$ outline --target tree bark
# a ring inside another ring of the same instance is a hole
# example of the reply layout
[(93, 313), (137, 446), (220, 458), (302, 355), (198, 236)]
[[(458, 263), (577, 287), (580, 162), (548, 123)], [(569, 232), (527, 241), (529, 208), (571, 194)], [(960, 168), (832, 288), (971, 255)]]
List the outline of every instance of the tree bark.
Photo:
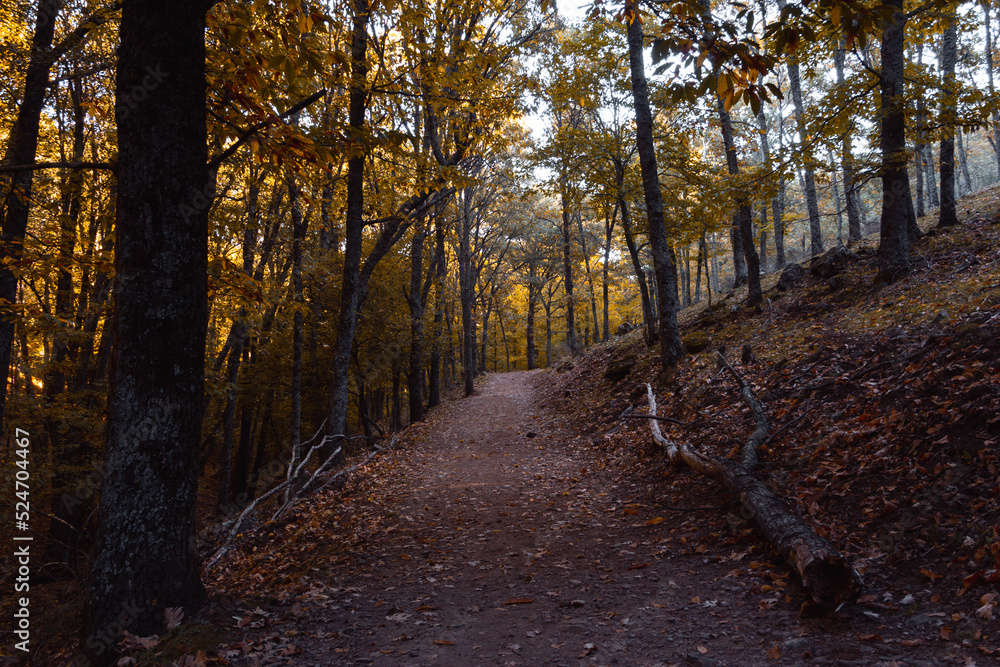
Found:
[[(95, 556), (91, 569), (83, 645), (93, 664), (113, 664), (116, 648), (101, 638), (124, 629), (143, 637), (162, 630), (165, 607), (182, 607), (192, 616), (205, 599), (195, 539), (195, 508), (202, 409), (207, 319), (207, 263), (208, 209), (214, 195), (207, 163), (205, 56), (205, 4), (169, 0), (135, 0), (123, 6), (115, 85), (118, 147), (118, 184), (114, 335), (115, 343), (108, 403), (107, 444)], [(146, 80), (147, 97), (140, 104), (127, 97)], [(157, 86), (148, 86), (152, 72), (163, 72)]]
[(880, 77), (881, 109), (881, 141), (883, 195), (877, 281), (890, 283), (907, 270), (909, 263), (909, 248), (908, 219), (911, 207), (905, 135), (905, 102), (904, 53), (906, 16), (902, 10), (902, 0), (884, 0), (883, 4), (892, 12), (890, 20), (884, 25), (881, 41), (881, 55), (882, 69)]
[(955, 184), (955, 153), (956, 93), (955, 69), (957, 58), (957, 23), (956, 6), (953, 2), (948, 9), (946, 16), (948, 26), (943, 34), (941, 57), (942, 83), (943, 94), (940, 151), (941, 191), (941, 201), (938, 225), (942, 227), (950, 227), (958, 224), (956, 209)]
[(631, 79), (636, 122), (636, 143), (639, 156), (649, 228), (650, 245), (657, 282), (661, 363), (664, 370), (675, 366), (683, 356), (684, 352), (679, 333), (677, 318), (677, 277), (675, 260), (667, 238), (653, 136), (653, 121), (650, 109), (648, 90), (643, 61), (643, 35), (638, 0), (626, 0), (626, 17)]

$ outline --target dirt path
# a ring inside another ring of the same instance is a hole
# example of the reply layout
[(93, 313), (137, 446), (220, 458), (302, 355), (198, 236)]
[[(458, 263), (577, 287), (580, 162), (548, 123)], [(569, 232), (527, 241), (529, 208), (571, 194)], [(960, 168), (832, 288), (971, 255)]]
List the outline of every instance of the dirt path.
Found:
[[(371, 474), (362, 487), (324, 520), (315, 519), (317, 540), (334, 540), (350, 525), (356, 531), (328, 561), (315, 568), (320, 542), (299, 547), (274, 569), (290, 569), (298, 558), (312, 567), (268, 609), (259, 607), (244, 618), (248, 628), (264, 627), (242, 646), (261, 648), (262, 664), (327, 665), (642, 665), (875, 664), (922, 665), (918, 647), (905, 656), (903, 646), (874, 639), (877, 620), (801, 619), (788, 600), (746, 575), (753, 549), (720, 547), (717, 554), (677, 548), (677, 520), (657, 518), (665, 512), (633, 504), (637, 490), (613, 484), (582, 440), (572, 440), (555, 416), (544, 413), (534, 398), (535, 373), (515, 373), (491, 376), (479, 395), (440, 408), (380, 464), (389, 472)], [(856, 636), (871, 632), (868, 642), (858, 645)]]

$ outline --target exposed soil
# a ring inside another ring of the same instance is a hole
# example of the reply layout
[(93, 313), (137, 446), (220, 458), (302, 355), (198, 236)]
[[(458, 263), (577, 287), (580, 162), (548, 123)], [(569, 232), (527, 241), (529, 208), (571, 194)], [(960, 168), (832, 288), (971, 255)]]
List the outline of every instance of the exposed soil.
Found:
[(878, 599), (874, 605), (846, 605), (832, 617), (806, 618), (799, 614), (794, 582), (734, 516), (725, 527), (728, 506), (719, 489), (690, 472), (671, 471), (664, 474), (692, 476), (686, 497), (662, 497), (663, 489), (618, 473), (564, 415), (544, 406), (546, 375), (537, 371), (490, 376), (476, 396), (449, 403), (406, 432), (404, 439), (340, 488), (318, 494), (290, 521), (248, 537), (209, 579), (222, 609), (237, 616), (235, 636), (219, 653), (235, 665), (674, 665), (773, 665), (777, 664), (894, 665), (992, 664), (976, 645), (998, 641), (987, 633), (973, 642), (944, 641), (940, 626), (948, 621), (919, 590), (908, 600)]

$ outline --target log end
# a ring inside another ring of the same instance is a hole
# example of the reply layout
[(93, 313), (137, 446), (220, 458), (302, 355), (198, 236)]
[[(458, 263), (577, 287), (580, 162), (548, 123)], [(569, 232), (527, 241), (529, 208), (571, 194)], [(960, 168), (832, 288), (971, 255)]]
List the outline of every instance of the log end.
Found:
[(837, 609), (841, 603), (853, 599), (860, 590), (860, 581), (856, 572), (843, 556), (835, 550), (818, 552), (801, 542), (795, 556), (803, 585), (810, 595), (810, 599), (803, 606), (803, 613), (809, 615), (824, 615)]

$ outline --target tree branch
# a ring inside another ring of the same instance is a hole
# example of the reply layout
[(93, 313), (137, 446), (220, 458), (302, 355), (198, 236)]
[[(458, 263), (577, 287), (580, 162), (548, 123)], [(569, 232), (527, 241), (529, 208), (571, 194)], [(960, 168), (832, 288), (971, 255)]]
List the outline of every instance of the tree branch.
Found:
[(220, 154), (210, 158), (208, 165), (210, 170), (214, 171), (226, 160), (230, 157), (245, 143), (252, 137), (267, 127), (296, 113), (307, 107), (325, 95), (328, 90), (322, 89), (288, 109), (284, 112), (260, 122), (245, 130), (243, 134)]

